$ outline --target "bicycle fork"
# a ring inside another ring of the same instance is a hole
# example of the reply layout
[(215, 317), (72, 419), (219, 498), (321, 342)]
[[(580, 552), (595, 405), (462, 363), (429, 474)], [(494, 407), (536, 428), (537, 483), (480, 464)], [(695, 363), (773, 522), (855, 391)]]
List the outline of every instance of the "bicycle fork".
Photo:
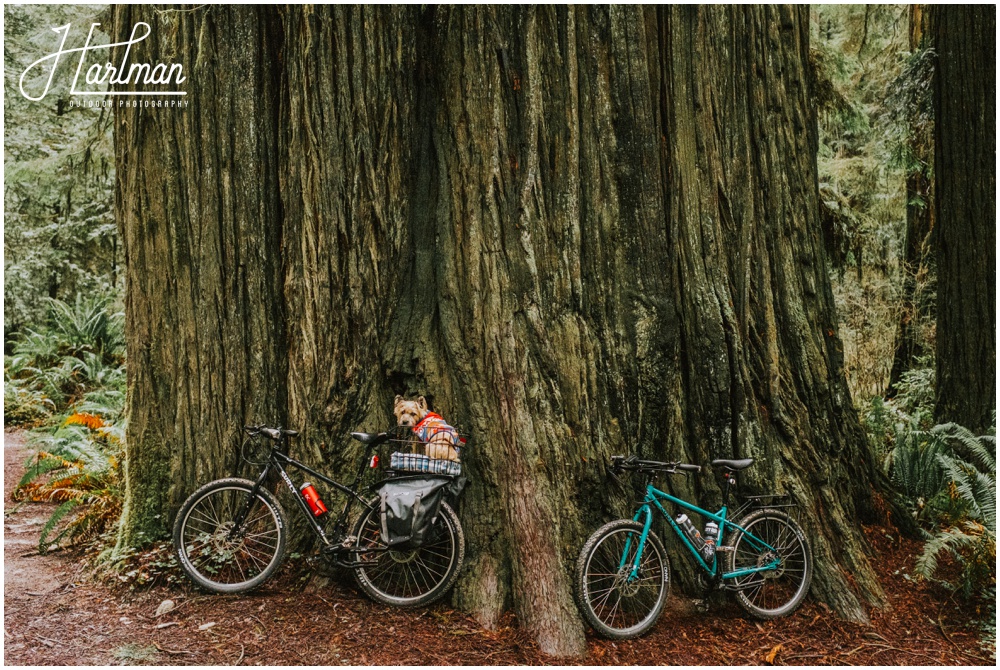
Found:
[[(643, 526), (643, 530), (640, 536), (634, 557), (632, 567), (628, 575), (628, 580), (631, 581), (638, 578), (640, 563), (652, 522), (652, 515), (649, 503), (644, 503), (637, 511), (632, 520), (640, 523), (640, 518), (644, 517)], [(633, 539), (630, 534), (626, 539), (626, 543), (618, 566), (619, 574), (625, 568), (630, 556), (630, 551)]]
[(257, 480), (236, 515), (233, 519), (233, 525), (229, 530), (226, 537), (227, 541), (231, 541), (240, 538), (243, 532), (243, 525), (251, 509), (261, 487), (267, 478), (270, 471), (270, 465), (268, 465)]

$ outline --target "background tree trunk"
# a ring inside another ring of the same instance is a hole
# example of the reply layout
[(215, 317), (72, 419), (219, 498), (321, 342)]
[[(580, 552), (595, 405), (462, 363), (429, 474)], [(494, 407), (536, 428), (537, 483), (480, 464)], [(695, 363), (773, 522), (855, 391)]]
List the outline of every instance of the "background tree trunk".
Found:
[(983, 82), (994, 82), (996, 65), (995, 38), (996, 8), (991, 6), (936, 6), (931, 6), (935, 45), (938, 55), (935, 90), (935, 202), (937, 218), (937, 379), (935, 417), (939, 422), (954, 421), (974, 431), (984, 431), (993, 424), (996, 394), (995, 337), (996, 232), (995, 177), (996, 162), (995, 87)]
[[(819, 238), (815, 123), (808, 70), (807, 8), (474, 7), (366, 8), (296, 6), (281, 11), (207, 8), (192, 23), (259, 36), (256, 51), (224, 52), (217, 43), (188, 110), (168, 119), (146, 111), (121, 115), (129, 123), (185, 124), (200, 117), (210, 89), (241, 90), (258, 115), (220, 111), (220, 135), (173, 147), (179, 164), (198, 166), (217, 160), (227, 133), (252, 124), (252, 142), (231, 165), (280, 166), (235, 191), (243, 207), (264, 208), (230, 243), (267, 257), (274, 274), (260, 274), (253, 293), (215, 273), (209, 290), (256, 296), (246, 315), (277, 314), (283, 327), (262, 342), (224, 340), (228, 358), (274, 382), (261, 400), (263, 385), (218, 389), (212, 428), (217, 445), (262, 405), (282, 408), (286, 386), (288, 423), (304, 430), (295, 455), (334, 469), (357, 454), (343, 439), (348, 430), (386, 428), (394, 394), (421, 395), (472, 438), (465, 462), (471, 480), (460, 510), (471, 561), (453, 598), (488, 626), (511, 607), (548, 654), (573, 655), (584, 651), (583, 629), (571, 594), (571, 567), (585, 538), (604, 520), (627, 512), (633, 492), (608, 488), (604, 465), (611, 454), (627, 453), (703, 463), (714, 457), (754, 456), (746, 490), (788, 490), (801, 505), (818, 564), (813, 594), (849, 618), (864, 620), (866, 603), (881, 603), (881, 592), (865, 557), (859, 520), (872, 514), (874, 470), (845, 384), (831, 291)], [(212, 180), (228, 173), (159, 170), (159, 149), (118, 134), (122, 202), (166, 194), (178, 202), (162, 211), (133, 205), (120, 211), (133, 248), (147, 243), (145, 230), (162, 220), (184, 231), (209, 224), (191, 220), (189, 198), (218, 191)], [(200, 368), (178, 369), (159, 340), (143, 361), (163, 382), (137, 381), (130, 397), (130, 417), (159, 410), (156, 431), (184, 436), (186, 401), (159, 389), (196, 382)], [(218, 329), (193, 329), (207, 318), (170, 291), (153, 292), (141, 285), (129, 311), (130, 367), (147, 341), (132, 319), (185, 319), (197, 351), (220, 348)], [(188, 491), (212, 474), (193, 467), (207, 440), (193, 439), (167, 458), (174, 487)], [(133, 286), (158, 274), (191, 272), (191, 256), (126, 254)], [(709, 472), (662, 483), (668, 490), (718, 504), (717, 480)], [(145, 462), (148, 427), (129, 423), (129, 459)], [(186, 64), (204, 57), (191, 29), (177, 37)], [(256, 58), (260, 69), (229, 82), (227, 72)], [(158, 513), (170, 515), (179, 498), (160, 499)], [(692, 579), (679, 555), (672, 562), (683, 582)], [(225, 398), (252, 398), (223, 412)], [(146, 167), (142, 179), (126, 179), (137, 164)], [(211, 240), (198, 253), (221, 253)]]
[[(902, 311), (888, 387), (888, 395), (895, 395), (895, 386), (902, 378), (903, 373), (915, 366), (918, 358), (928, 353), (928, 343), (920, 331), (922, 322), (933, 316), (926, 298), (917, 291), (927, 284), (931, 258), (931, 236), (934, 226), (933, 179), (932, 168), (933, 162), (933, 129), (910, 119), (908, 137), (911, 166), (906, 175), (906, 229), (904, 238), (903, 257)], [(930, 40), (929, 13), (926, 5), (912, 4), (908, 9), (909, 47), (911, 52), (928, 48)], [(916, 110), (911, 110), (912, 117), (918, 116)]]

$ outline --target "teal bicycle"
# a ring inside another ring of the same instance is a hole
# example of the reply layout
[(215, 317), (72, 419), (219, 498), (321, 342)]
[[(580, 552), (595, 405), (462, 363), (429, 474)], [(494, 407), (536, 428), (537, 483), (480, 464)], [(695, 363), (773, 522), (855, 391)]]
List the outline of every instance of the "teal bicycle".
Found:
[[(645, 476), (645, 496), (632, 519), (610, 521), (595, 532), (584, 545), (577, 563), (577, 599), (586, 621), (600, 634), (611, 639), (627, 639), (641, 635), (657, 622), (669, 594), (670, 575), (666, 552), (660, 539), (651, 529), (654, 507), (662, 514), (700, 568), (700, 580), (705, 588), (732, 591), (740, 604), (749, 614), (765, 620), (789, 615), (801, 604), (809, 589), (812, 573), (812, 554), (804, 532), (786, 510), (794, 506), (786, 496), (749, 496), (730, 521), (728, 507), (731, 491), (736, 482), (735, 473), (752, 465), (753, 459), (712, 461), (712, 467), (724, 474), (723, 505), (718, 512), (710, 512), (655, 488), (652, 481), (659, 475), (701, 471), (701, 466), (614, 456), (611, 465), (612, 474), (631, 472)], [(704, 533), (698, 531), (683, 511), (675, 519), (664, 509), (663, 501), (706, 518)]]

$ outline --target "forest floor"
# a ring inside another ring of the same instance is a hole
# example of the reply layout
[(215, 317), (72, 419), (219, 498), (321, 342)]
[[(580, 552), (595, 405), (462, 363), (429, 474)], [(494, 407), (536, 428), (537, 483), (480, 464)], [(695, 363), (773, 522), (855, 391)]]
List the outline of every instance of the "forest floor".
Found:
[[(508, 614), (494, 630), (483, 629), (471, 618), (443, 604), (406, 612), (373, 603), (356, 592), (348, 577), (330, 582), (309, 578), (304, 561), (289, 562), (277, 577), (253, 594), (242, 596), (208, 596), (190, 587), (157, 587), (136, 592), (92, 579), (82, 567), (82, 555), (68, 550), (38, 555), (37, 535), (54, 506), (34, 503), (16, 509), (9, 496), (23, 472), (23, 463), (31, 453), (21, 432), (4, 433), (4, 665), (411, 665), (536, 665), (567, 662), (546, 657)], [(578, 662), (591, 665), (674, 664), (743, 665), (766, 664), (819, 665), (994, 665), (990, 653), (980, 648), (977, 605), (964, 603), (936, 584), (912, 581), (913, 563), (921, 545), (881, 528), (868, 528), (890, 608), (873, 613), (871, 627), (840, 621), (823, 606), (809, 601), (790, 618), (769, 622), (749, 621), (732, 601), (700, 614), (692, 601), (674, 592), (660, 621), (648, 635), (633, 641), (613, 642), (587, 635), (587, 655)], [(156, 610), (167, 598), (175, 602), (174, 609), (157, 617)]]

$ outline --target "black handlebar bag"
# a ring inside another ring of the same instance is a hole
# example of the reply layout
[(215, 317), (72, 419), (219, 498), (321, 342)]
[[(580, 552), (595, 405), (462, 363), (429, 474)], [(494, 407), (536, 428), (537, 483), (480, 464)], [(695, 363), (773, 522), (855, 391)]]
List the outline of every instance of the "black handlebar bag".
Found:
[(449, 478), (425, 477), (416, 477), (387, 482), (379, 489), (382, 541), (391, 547), (406, 548), (419, 548), (429, 538), (437, 520), (439, 509), (451, 483)]

